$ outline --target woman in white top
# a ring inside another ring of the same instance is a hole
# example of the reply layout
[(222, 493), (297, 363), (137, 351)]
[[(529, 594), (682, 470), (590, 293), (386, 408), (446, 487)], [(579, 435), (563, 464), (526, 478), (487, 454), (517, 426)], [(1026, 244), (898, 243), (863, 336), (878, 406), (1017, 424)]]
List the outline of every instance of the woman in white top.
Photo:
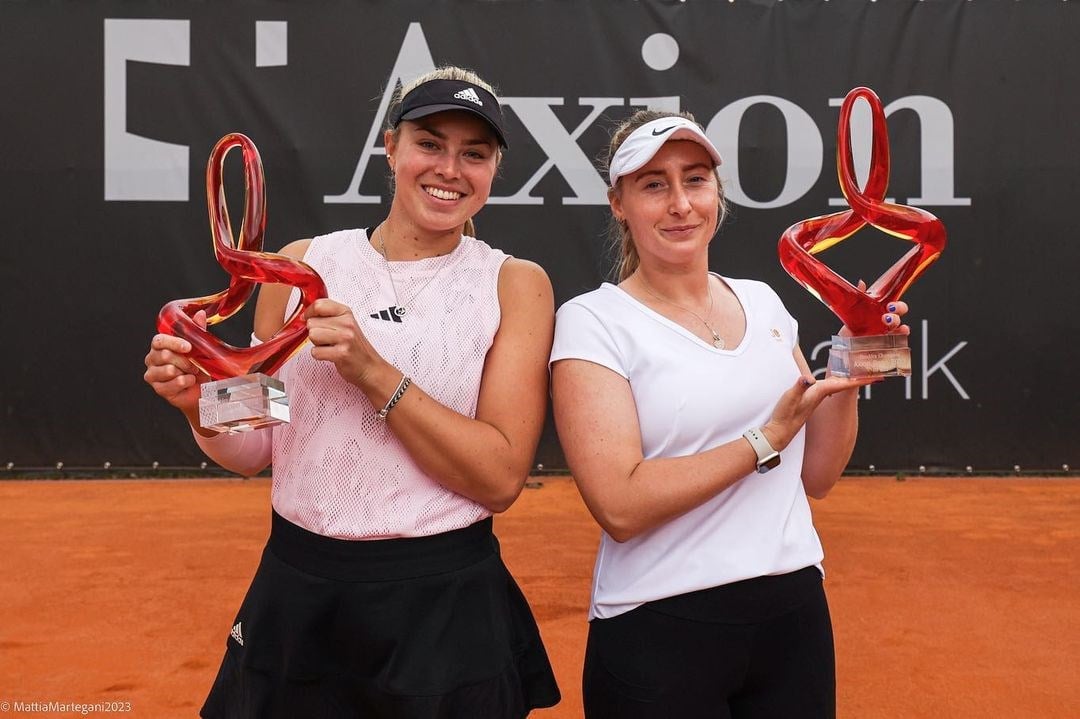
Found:
[[(551, 366), (555, 420), (568, 463), (587, 506), (603, 530), (594, 576), (584, 679), (586, 717), (828, 717), (836, 713), (832, 629), (821, 581), (822, 550), (813, 526), (807, 496), (822, 497), (833, 487), (849, 458), (856, 438), (858, 381), (836, 378), (814, 379), (797, 344), (797, 325), (767, 284), (710, 273), (707, 250), (726, 210), (718, 174), (720, 155), (691, 116), (642, 111), (617, 128), (609, 147), (609, 200), (622, 247), (618, 286), (609, 284), (565, 303), (558, 312)], [(899, 319), (907, 307), (898, 302), (882, 320), (883, 331), (909, 332)]]
[[(209, 436), (198, 424), (198, 385), (205, 379), (185, 357), (189, 343), (167, 335), (156, 335), (146, 359), (146, 382), (187, 417), (203, 450), (224, 467), (249, 475), (273, 462), (271, 534), (262, 561), (226, 642), (226, 656), (201, 714), (206, 717), (299, 717), (518, 718), (559, 701), (559, 691), (529, 607), (500, 559), (490, 516), (507, 509), (520, 493), (532, 463), (544, 416), (554, 311), (551, 284), (540, 266), (511, 258), (476, 239), (471, 218), (486, 204), (505, 143), (501, 109), (491, 87), (470, 71), (443, 67), (402, 88), (391, 105), (384, 141), (395, 191), (388, 216), (375, 230), (345, 230), (288, 245), (282, 252), (310, 263), (324, 279), (330, 297), (313, 303), (306, 315), (312, 349), (296, 354), (279, 372), (290, 394), (291, 423), (235, 436)], [(289, 286), (263, 286), (255, 314), (255, 341), (265, 341), (281, 328), (299, 297)]]

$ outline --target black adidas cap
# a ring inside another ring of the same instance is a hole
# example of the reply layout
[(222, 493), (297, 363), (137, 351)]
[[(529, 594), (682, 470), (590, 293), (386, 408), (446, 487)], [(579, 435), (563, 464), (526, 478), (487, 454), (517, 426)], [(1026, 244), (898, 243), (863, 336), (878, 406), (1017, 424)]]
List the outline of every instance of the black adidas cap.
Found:
[(406, 95), (389, 119), (390, 126), (395, 129), (402, 120), (414, 120), (443, 111), (454, 110), (462, 110), (470, 112), (484, 119), (492, 128), (501, 147), (508, 148), (503, 131), (503, 115), (497, 99), (488, 91), (481, 87), (465, 81), (444, 79), (435, 79), (424, 83), (415, 88)]

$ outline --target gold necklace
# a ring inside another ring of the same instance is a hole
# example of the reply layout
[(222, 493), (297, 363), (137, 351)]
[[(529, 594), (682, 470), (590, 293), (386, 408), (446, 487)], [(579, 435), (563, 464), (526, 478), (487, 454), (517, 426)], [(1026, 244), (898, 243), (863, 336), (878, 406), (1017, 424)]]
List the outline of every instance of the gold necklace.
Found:
[[(660, 301), (666, 303), (692, 315), (702, 323), (713, 337), (712, 345), (721, 350), (725, 349), (726, 344), (723, 339), (704, 318), (699, 315), (695, 312), (685, 307), (663, 297), (654, 292), (645, 280), (643, 276), (639, 275), (642, 285), (648, 294)], [(706, 314), (711, 314), (713, 307), (713, 296), (711, 290), (711, 281), (707, 286), (707, 290), (709, 297), (709, 307)]]

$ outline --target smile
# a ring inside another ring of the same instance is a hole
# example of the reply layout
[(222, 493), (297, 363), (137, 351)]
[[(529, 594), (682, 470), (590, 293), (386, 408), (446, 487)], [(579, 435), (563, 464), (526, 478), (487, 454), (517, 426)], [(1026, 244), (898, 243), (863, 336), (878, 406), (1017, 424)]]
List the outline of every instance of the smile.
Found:
[(662, 232), (675, 234), (686, 233), (696, 229), (701, 225), (696, 224), (692, 225), (685, 225), (660, 228)]
[(453, 191), (445, 190), (439, 188), (428, 186), (424, 186), (424, 190), (430, 195), (441, 200), (457, 200), (462, 197), (462, 193)]

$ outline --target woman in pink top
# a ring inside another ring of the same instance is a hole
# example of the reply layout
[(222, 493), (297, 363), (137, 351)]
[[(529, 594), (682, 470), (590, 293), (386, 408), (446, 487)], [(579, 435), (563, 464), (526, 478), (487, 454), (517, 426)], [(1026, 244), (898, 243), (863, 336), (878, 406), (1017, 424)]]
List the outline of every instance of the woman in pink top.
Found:
[[(539, 439), (547, 396), (546, 363), (553, 332), (553, 296), (549, 279), (538, 265), (506, 256), (475, 238), (472, 217), (486, 204), (505, 144), (501, 109), (491, 87), (471, 72), (447, 66), (402, 87), (392, 104), (384, 140), (395, 191), (388, 217), (373, 230), (346, 230), (289, 244), (282, 252), (312, 264), (326, 282), (329, 298), (314, 303), (306, 315), (312, 349), (298, 353), (279, 373), (290, 392), (291, 424), (235, 435), (207, 436), (197, 422), (199, 385), (206, 378), (185, 358), (188, 342), (159, 333), (152, 341), (145, 378), (156, 392), (184, 413), (207, 455), (229, 469), (251, 475), (273, 462), (271, 535), (254, 580), (233, 624), (224, 661), (201, 715), (208, 717), (455, 717), (516, 718), (559, 701), (558, 688), (529, 607), (500, 559), (490, 515), (506, 510), (521, 492)], [(291, 287), (270, 285), (262, 287), (255, 314), (255, 342), (277, 332), (297, 299)]]

